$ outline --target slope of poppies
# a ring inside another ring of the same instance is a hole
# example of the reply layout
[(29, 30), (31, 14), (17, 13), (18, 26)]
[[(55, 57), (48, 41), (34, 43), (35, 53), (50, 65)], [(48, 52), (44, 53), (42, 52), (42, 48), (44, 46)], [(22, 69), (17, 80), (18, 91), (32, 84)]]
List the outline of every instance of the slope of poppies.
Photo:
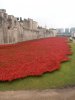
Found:
[(69, 59), (67, 55), (70, 54), (71, 54), (67, 39), (68, 38), (51, 37), (53, 38), (49, 38), (36, 40), (25, 42), (9, 45), (0, 45), (0, 81), (4, 81), (8, 80), (9, 81), (19, 78), (21, 78), (33, 75), (35, 76), (36, 75), (41, 75), (45, 72), (50, 72), (60, 68), (60, 64), (61, 62), (69, 60)]

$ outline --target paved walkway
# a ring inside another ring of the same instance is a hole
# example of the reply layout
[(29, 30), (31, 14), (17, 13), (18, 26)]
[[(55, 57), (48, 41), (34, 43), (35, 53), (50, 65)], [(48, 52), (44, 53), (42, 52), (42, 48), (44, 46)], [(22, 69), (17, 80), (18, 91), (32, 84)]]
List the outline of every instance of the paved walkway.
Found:
[(10, 91), (0, 92), (0, 100), (75, 100), (75, 86), (74, 88), (62, 89), (51, 89), (47, 90), (49, 89), (45, 90), (31, 90), (29, 91), (30, 90), (25, 91), (27, 90), (23, 91)]

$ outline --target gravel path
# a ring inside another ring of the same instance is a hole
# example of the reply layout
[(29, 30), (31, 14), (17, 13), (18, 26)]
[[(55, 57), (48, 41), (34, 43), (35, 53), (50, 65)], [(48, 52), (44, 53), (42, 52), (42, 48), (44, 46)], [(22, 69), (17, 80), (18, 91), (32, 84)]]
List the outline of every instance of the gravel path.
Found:
[(0, 100), (75, 100), (75, 86), (74, 88), (62, 89), (54, 89), (40, 90), (32, 90), (18, 91), (3, 91), (5, 92), (0, 91)]

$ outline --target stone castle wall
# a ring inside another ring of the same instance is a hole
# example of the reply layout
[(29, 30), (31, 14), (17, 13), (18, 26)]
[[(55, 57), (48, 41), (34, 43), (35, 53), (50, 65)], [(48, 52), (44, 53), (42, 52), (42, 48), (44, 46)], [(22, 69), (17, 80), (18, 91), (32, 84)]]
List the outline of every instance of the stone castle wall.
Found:
[(39, 27), (39, 29), (36, 21), (33, 21), (33, 19), (28, 19), (30, 18), (22, 20), (21, 16), (20, 18), (17, 18), (12, 15), (9, 15), (7, 14), (5, 9), (0, 9), (0, 44), (11, 43), (15, 43), (19, 42), (24, 41), (35, 39), (43, 38), (47, 37), (56, 36), (56, 31), (54, 32), (45, 28)]

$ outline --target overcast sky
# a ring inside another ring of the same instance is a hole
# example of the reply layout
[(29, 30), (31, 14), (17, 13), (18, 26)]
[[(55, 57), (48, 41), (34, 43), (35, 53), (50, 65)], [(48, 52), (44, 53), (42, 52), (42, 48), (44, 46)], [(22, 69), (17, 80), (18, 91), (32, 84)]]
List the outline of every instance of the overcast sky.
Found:
[(45, 24), (49, 29), (49, 27), (53, 28), (51, 27), (56, 28), (63, 28), (61, 27), (65, 28), (75, 26), (75, 0), (0, 0), (0, 9), (2, 9), (2, 8), (7, 10), (7, 12), (10, 16), (10, 14), (16, 16), (16, 17), (31, 18), (38, 22), (38, 23), (40, 26), (44, 26), (45, 28)]

